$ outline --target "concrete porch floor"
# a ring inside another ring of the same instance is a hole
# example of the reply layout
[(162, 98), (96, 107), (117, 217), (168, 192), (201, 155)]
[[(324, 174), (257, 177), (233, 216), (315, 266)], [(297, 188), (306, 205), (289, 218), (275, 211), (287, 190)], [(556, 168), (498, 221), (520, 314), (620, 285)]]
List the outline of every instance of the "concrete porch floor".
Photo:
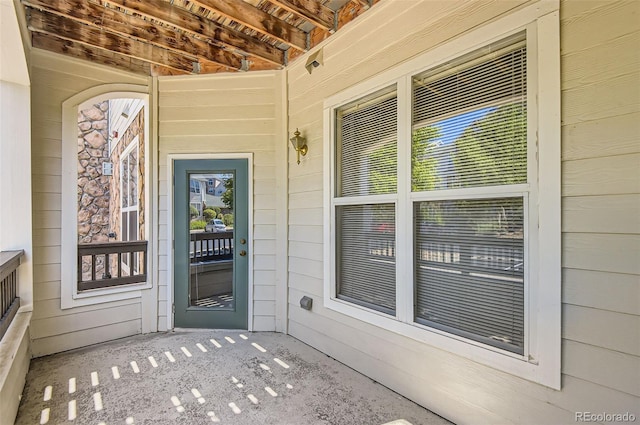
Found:
[(174, 332), (138, 336), (32, 360), (16, 423), (21, 424), (191, 424), (303, 425), (307, 424), (374, 425), (396, 421), (400, 424), (445, 424), (449, 422), (290, 336), (273, 333), (253, 333), (238, 331), (181, 330)]

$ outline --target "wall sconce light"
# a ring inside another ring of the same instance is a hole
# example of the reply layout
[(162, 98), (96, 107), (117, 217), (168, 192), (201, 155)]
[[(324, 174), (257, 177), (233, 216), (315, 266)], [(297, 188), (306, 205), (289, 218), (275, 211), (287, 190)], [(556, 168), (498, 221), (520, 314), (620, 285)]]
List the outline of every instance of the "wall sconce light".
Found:
[(300, 136), (300, 133), (297, 128), (294, 133), (294, 137), (290, 138), (292, 144), (297, 153), (297, 164), (300, 164), (300, 155), (305, 156), (308, 151), (308, 147), (306, 143), (306, 138)]

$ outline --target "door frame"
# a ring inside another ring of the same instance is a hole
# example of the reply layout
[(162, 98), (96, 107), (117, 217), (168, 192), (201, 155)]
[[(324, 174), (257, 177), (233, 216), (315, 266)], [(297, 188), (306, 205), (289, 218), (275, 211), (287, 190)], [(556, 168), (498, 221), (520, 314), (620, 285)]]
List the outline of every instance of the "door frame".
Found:
[(250, 254), (248, 260), (248, 309), (247, 314), (248, 332), (253, 330), (253, 248), (253, 217), (254, 213), (253, 202), (253, 153), (221, 153), (217, 154), (203, 153), (168, 153), (167, 158), (166, 189), (167, 201), (167, 221), (166, 225), (167, 231), (166, 245), (167, 249), (167, 304), (166, 309), (167, 329), (174, 329), (174, 314), (173, 310), (175, 285), (174, 280), (174, 249), (173, 244), (174, 238), (173, 229), (174, 225), (173, 218), (174, 201), (173, 197), (174, 189), (173, 181), (174, 169), (174, 160), (200, 160), (246, 159), (248, 168), (248, 221), (247, 250)]

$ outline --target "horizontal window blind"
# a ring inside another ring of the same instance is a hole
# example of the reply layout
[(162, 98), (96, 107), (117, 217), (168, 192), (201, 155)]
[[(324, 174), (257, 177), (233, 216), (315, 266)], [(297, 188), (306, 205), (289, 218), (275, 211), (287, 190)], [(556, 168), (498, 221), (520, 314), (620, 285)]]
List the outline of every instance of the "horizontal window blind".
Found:
[(395, 314), (396, 286), (395, 204), (367, 204), (363, 205), (336, 206), (336, 278), (337, 298), (390, 314)]
[(526, 130), (527, 116), (526, 93), (526, 49), (524, 41), (518, 38), (494, 47), (492, 53), (476, 52), (455, 62), (413, 77), (412, 191), (416, 191), (516, 184), (526, 182), (527, 135)]
[(415, 301), (415, 318), (417, 322), (523, 355), (524, 341), (524, 215), (523, 197), (474, 200), (427, 201), (414, 203)]
[(336, 109), (336, 196), (343, 197), (395, 193), (397, 186), (397, 99), (395, 86)]

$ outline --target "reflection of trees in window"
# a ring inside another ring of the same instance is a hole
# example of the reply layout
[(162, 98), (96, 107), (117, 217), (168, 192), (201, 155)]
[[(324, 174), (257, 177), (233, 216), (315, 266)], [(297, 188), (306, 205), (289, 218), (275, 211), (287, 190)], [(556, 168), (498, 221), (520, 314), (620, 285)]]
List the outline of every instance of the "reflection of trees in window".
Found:
[[(519, 198), (492, 198), (485, 201), (475, 200), (449, 200), (426, 202), (421, 203), (419, 214), (424, 223), (432, 224), (434, 231), (442, 233), (463, 233), (473, 235), (489, 235), (497, 237), (522, 237), (523, 215), (523, 199)], [(455, 217), (455, 220), (448, 222), (441, 217)], [(430, 221), (430, 215), (438, 218)], [(474, 206), (483, 205), (481, 210)]]
[(435, 190), (441, 177), (437, 173), (438, 160), (434, 156), (434, 151), (438, 146), (438, 141), (441, 136), (440, 130), (435, 126), (431, 125), (426, 127), (419, 128), (413, 131), (412, 138), (411, 164), (412, 170), (412, 191)]
[(397, 98), (394, 86), (377, 92), (344, 106), (336, 110), (337, 139), (336, 148), (336, 169), (338, 173), (336, 181), (336, 193), (342, 197), (390, 194), (397, 192)]
[(234, 204), (234, 181), (233, 177), (224, 180), (224, 186), (226, 190), (221, 196), (221, 199), (227, 208), (233, 210)]
[[(428, 326), (522, 354), (524, 345), (524, 289), (525, 251), (524, 236), (526, 196), (527, 169), (526, 50), (522, 34), (494, 44), (490, 50), (481, 50), (413, 77), (412, 190), (419, 200), (413, 202), (414, 219), (415, 299), (415, 320)], [(504, 196), (505, 186), (512, 186), (513, 195)]]
[(455, 150), (453, 156), (453, 163), (456, 170), (456, 183), (461, 187), (517, 184), (526, 182), (526, 105), (521, 103), (500, 106), (482, 119), (472, 123), (455, 142)]
[(397, 142), (394, 140), (372, 151), (367, 158), (367, 174), (369, 182), (369, 194), (373, 195), (378, 194), (385, 194), (396, 188), (397, 184), (397, 173), (396, 169), (397, 157)]

